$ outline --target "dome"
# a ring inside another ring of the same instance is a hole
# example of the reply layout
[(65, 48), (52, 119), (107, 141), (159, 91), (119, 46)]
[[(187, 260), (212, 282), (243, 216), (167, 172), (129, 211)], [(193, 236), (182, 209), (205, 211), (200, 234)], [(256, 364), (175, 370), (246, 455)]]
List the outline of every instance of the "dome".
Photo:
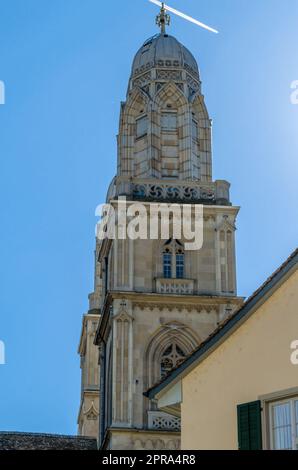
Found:
[(180, 43), (175, 37), (165, 34), (159, 34), (147, 40), (139, 50), (134, 59), (132, 69), (132, 77), (148, 69), (156, 66), (163, 67), (181, 67), (192, 71), (197, 75), (199, 71), (197, 63), (194, 57), (189, 50)]

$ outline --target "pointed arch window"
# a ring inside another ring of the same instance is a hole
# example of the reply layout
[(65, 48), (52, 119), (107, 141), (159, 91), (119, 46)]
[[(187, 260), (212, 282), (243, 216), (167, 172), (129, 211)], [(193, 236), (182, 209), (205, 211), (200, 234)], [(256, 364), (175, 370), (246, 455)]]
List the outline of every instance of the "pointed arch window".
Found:
[(163, 254), (163, 274), (165, 279), (169, 279), (172, 278), (172, 255), (171, 251), (167, 248)]
[(185, 353), (177, 343), (172, 343), (171, 345), (166, 348), (162, 355), (160, 365), (160, 370), (161, 378), (163, 378), (167, 376), (170, 371), (181, 364), (184, 360), (186, 356), (186, 354)]
[(165, 279), (169, 279), (173, 278), (180, 279), (185, 279), (185, 257), (183, 245), (180, 241), (171, 239), (166, 242), (163, 253), (163, 275)]
[(182, 249), (178, 249), (178, 250), (176, 253), (176, 278), (179, 279), (183, 279), (184, 277), (184, 253)]

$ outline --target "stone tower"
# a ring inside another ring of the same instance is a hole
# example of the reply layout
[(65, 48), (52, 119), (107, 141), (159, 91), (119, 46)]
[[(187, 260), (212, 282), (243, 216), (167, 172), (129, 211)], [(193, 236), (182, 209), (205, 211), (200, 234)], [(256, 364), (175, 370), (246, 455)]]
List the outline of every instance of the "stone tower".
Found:
[[(155, 404), (144, 397), (143, 393), (176, 366), (214, 330), (221, 321), (243, 302), (237, 297), (235, 259), (235, 222), (239, 208), (231, 205), (228, 181), (212, 181), (211, 123), (202, 94), (199, 70), (195, 58), (178, 40), (167, 34), (163, 25), (161, 33), (145, 41), (134, 58), (126, 100), (121, 105), (118, 141), (118, 160), (117, 173), (108, 190), (107, 202), (114, 206), (120, 198), (126, 198), (128, 208), (139, 201), (147, 209), (152, 204), (178, 204), (192, 207), (203, 206), (203, 244), (201, 249), (187, 251), (184, 237), (162, 239), (161, 234), (155, 239), (106, 238), (97, 242), (96, 253), (95, 293), (90, 296), (90, 312), (84, 318), (80, 350), (83, 374), (82, 401), (79, 419), (81, 433), (94, 435), (90, 416), (97, 420), (99, 415), (99, 442), (102, 449), (178, 449), (180, 445), (179, 418), (158, 411)], [(96, 362), (97, 353), (92, 337), (99, 348), (99, 367)], [(94, 377), (100, 367), (100, 386)], [(98, 326), (94, 337), (94, 325), (97, 320)]]
[(98, 348), (94, 343), (96, 331), (99, 323), (100, 316), (101, 294), (101, 272), (100, 265), (97, 260), (98, 258), (98, 244), (97, 242), (95, 253), (94, 292), (89, 295), (89, 310), (83, 317), (81, 335), (78, 351), (81, 359), (81, 400), (78, 418), (78, 430), (80, 435), (98, 438), (99, 428), (99, 365)]

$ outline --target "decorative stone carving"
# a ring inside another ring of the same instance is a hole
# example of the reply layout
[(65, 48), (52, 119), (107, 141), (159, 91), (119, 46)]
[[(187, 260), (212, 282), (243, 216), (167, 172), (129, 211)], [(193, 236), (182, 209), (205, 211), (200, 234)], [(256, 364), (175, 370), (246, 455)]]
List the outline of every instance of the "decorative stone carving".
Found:
[(157, 411), (159, 412), (148, 412), (148, 425), (149, 429), (160, 430), (165, 430), (180, 431), (181, 425), (181, 419), (166, 413), (161, 412)]
[(157, 293), (168, 294), (191, 295), (193, 295), (194, 291), (194, 280), (176, 279), (156, 279), (156, 289)]
[(135, 71), (134, 75), (137, 76), (143, 72), (147, 70), (148, 70), (154, 66), (154, 62), (148, 62), (148, 63), (135, 70)]
[(150, 93), (150, 85), (148, 84), (144, 86), (143, 85), (142, 89), (148, 96)]
[(157, 82), (156, 85), (156, 92), (157, 92), (166, 84), (162, 82), (161, 82)]
[(180, 439), (171, 439), (167, 441), (164, 439), (145, 439), (147, 440), (140, 439), (136, 439), (133, 443), (133, 449), (140, 450), (179, 450), (180, 448)]
[(135, 79), (133, 83), (135, 87), (136, 86), (143, 87), (145, 85), (151, 80), (151, 72), (148, 72)]
[(95, 406), (93, 400), (92, 403), (89, 409), (85, 411), (84, 412), (85, 417), (86, 415), (87, 420), (91, 420), (96, 421), (98, 419), (99, 413), (99, 412)]
[(188, 73), (186, 78), (188, 85), (194, 90), (192, 91), (196, 91), (200, 89), (200, 85), (198, 81), (194, 79), (193, 79)]
[(199, 81), (199, 76), (197, 72), (191, 67), (187, 64), (186, 65), (185, 63), (184, 68), (188, 71)]
[(141, 310), (148, 310), (152, 311), (156, 309), (160, 312), (167, 311), (171, 312), (175, 311), (180, 312), (184, 311), (200, 313), (206, 312), (209, 313), (214, 312), (219, 313), (219, 306), (214, 304), (210, 305), (190, 304), (183, 303), (183, 306), (176, 303), (171, 304), (167, 303), (166, 305), (155, 303), (150, 302), (150, 304), (146, 303), (138, 302), (134, 304), (134, 308), (137, 308)]
[(143, 184), (135, 184), (133, 187), (133, 194), (134, 198), (145, 198), (163, 200), (181, 200), (194, 201), (207, 200), (211, 201), (215, 200), (215, 194), (214, 190), (210, 187), (198, 186), (191, 186), (179, 185), (179, 183), (174, 186), (170, 186), (169, 184), (153, 184), (145, 183)]
[(180, 65), (179, 61), (175, 60), (158, 60), (156, 64), (158, 67), (162, 67), (166, 66), (171, 67), (179, 67)]
[(183, 92), (184, 91), (184, 87), (183, 83), (176, 83), (176, 86)]
[(182, 75), (181, 71), (171, 70), (157, 70), (157, 79), (167, 80), (167, 81), (171, 80), (175, 81), (178, 80), (182, 80)]

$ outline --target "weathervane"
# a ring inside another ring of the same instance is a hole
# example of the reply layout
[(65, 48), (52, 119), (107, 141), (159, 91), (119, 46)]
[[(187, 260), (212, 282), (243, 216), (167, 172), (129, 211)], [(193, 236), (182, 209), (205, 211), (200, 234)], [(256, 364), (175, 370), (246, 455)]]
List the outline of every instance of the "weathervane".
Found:
[(165, 4), (164, 2), (161, 2), (157, 0), (148, 0), (161, 8), (160, 12), (156, 19), (157, 26), (158, 25), (161, 29), (161, 34), (165, 34), (166, 30), (166, 26), (170, 24), (170, 17), (167, 13), (167, 11), (171, 12), (176, 15), (181, 17), (209, 31), (214, 33), (218, 33), (217, 29), (212, 28), (201, 22)]
[(163, 2), (162, 1), (161, 8), (159, 15), (156, 18), (156, 24), (160, 27), (161, 31), (161, 34), (165, 34), (166, 32), (166, 26), (169, 26), (170, 24), (170, 17), (166, 12), (165, 6)]

